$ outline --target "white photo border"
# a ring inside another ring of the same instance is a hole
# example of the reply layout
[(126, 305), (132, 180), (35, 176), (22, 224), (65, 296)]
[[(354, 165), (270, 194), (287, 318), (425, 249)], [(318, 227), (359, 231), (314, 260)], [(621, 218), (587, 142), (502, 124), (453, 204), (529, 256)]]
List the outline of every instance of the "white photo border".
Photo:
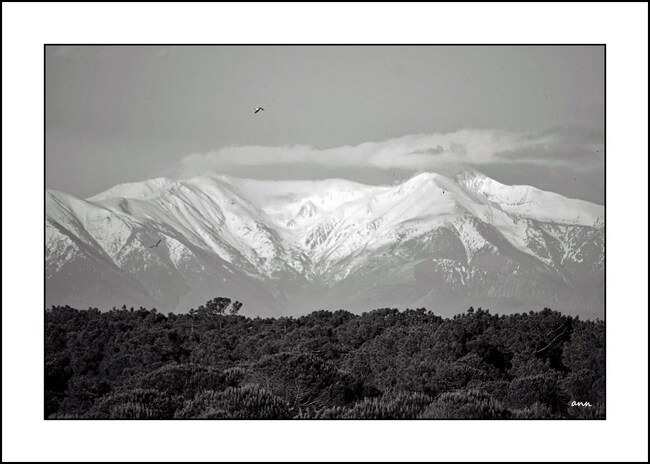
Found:
[[(2, 250), (3, 254), (2, 343), (3, 460), (18, 461), (127, 461), (329, 461), (533, 461), (648, 460), (648, 162), (648, 5), (603, 3), (466, 3), (237, 4), (195, 3), (2, 3), (3, 43)], [(45, 43), (269, 43), (552, 44), (606, 44), (607, 62), (606, 258), (607, 269), (607, 419), (603, 421), (89, 421), (45, 421), (43, 417), (43, 240), (44, 232), (43, 65)]]

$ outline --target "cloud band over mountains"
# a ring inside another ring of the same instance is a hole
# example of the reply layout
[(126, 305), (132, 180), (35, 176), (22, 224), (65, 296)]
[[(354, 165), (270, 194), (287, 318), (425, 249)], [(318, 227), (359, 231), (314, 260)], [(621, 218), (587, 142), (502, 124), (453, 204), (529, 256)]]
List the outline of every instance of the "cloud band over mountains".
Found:
[(449, 133), (409, 135), (380, 142), (368, 142), (353, 146), (320, 149), (307, 145), (279, 146), (232, 146), (205, 153), (194, 153), (184, 157), (177, 168), (179, 177), (191, 177), (213, 171), (219, 172), (228, 167), (289, 165), (297, 163), (334, 168), (361, 167), (383, 170), (431, 171), (446, 170), (450, 167), (466, 165), (482, 166), (519, 163), (531, 164), (546, 168), (591, 169), (603, 166), (603, 153), (602, 134), (597, 133), (585, 134), (581, 131), (564, 129), (536, 134), (499, 131), (467, 129)]

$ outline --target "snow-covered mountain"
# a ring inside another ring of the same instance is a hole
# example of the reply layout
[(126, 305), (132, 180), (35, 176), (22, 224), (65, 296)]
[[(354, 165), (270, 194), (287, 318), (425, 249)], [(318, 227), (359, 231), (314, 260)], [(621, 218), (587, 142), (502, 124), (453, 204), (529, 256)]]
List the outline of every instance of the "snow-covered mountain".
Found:
[[(370, 186), (339, 179), (320, 181), (262, 181), (221, 176), (203, 176), (184, 181), (160, 178), (138, 183), (118, 185), (85, 201), (57, 191), (47, 191), (46, 214), (46, 304), (68, 304), (79, 307), (154, 306), (163, 311), (186, 311), (215, 296), (227, 296), (244, 302), (243, 313), (265, 315), (296, 315), (320, 309), (370, 310), (379, 307), (426, 307), (446, 316), (463, 311), (470, 305), (488, 307), (499, 313), (548, 307), (587, 317), (603, 317), (604, 291), (604, 207), (526, 186), (505, 186), (475, 171), (466, 171), (453, 178), (431, 173), (420, 174), (397, 186)], [(161, 238), (160, 246), (151, 248)]]

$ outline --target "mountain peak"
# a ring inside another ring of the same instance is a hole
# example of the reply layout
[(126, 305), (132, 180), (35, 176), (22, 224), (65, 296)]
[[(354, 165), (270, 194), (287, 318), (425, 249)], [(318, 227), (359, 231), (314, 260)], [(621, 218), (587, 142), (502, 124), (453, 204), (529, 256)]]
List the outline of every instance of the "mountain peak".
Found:
[(134, 199), (146, 200), (158, 196), (165, 191), (180, 185), (180, 182), (175, 180), (164, 177), (155, 178), (139, 182), (134, 182), (119, 184), (95, 195), (86, 200), (96, 202), (100, 202), (107, 199), (116, 197)]
[(310, 218), (315, 215), (317, 211), (317, 207), (316, 206), (312, 201), (308, 200), (301, 206), (301, 207), (297, 214), (298, 217), (305, 218)]
[(467, 169), (457, 175), (455, 179), (458, 184), (467, 191), (478, 195), (504, 211), (517, 216), (549, 223), (584, 225), (595, 228), (605, 214), (602, 206), (583, 200), (568, 198), (556, 193), (545, 191), (529, 185), (509, 185), (501, 183), (473, 169)]
[(471, 190), (475, 190), (486, 184), (504, 185), (491, 178), (477, 170), (472, 168), (466, 168), (454, 176), (454, 181), (460, 185)]

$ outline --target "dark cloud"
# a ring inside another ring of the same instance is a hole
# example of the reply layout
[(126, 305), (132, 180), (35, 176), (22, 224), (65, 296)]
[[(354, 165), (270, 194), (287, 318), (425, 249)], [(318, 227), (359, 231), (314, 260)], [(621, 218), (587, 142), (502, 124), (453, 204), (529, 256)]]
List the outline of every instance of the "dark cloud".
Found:
[(595, 150), (590, 147), (578, 146), (554, 146), (543, 145), (539, 146), (534, 146), (513, 150), (509, 150), (495, 153), (495, 158), (510, 161), (526, 161), (535, 160), (543, 162), (544, 160), (555, 161), (562, 161), (568, 164), (576, 162), (602, 162), (603, 158), (600, 150)]
[(446, 150), (441, 145), (437, 145), (437, 146), (429, 148), (424, 149), (420, 149), (409, 152), (408, 155), (429, 155), (434, 156), (443, 154)]
[(587, 129), (575, 126), (573, 127), (566, 127), (543, 131), (538, 134), (529, 133), (522, 136), (524, 142), (521, 146), (514, 149), (500, 151), (494, 154), (496, 160), (523, 162), (533, 161), (554, 163), (559, 162), (566, 165), (578, 164), (592, 166), (604, 163), (604, 133), (597, 129)]

